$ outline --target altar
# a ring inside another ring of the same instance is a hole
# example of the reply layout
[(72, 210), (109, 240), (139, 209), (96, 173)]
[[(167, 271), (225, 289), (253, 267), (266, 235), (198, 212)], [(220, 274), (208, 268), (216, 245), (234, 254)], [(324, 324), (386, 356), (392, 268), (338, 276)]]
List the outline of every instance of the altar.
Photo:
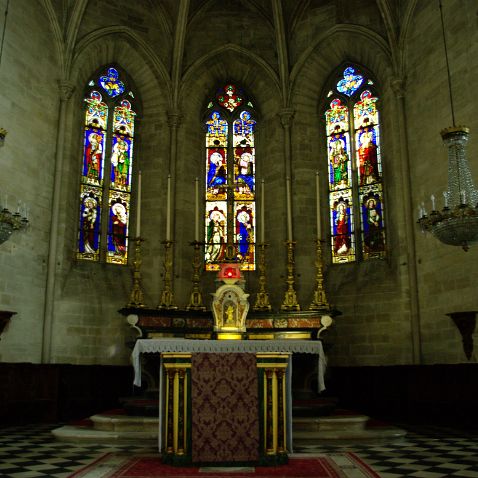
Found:
[(160, 354), (161, 358), (159, 375), (160, 425), (158, 436), (158, 446), (164, 461), (175, 464), (206, 463), (213, 464), (278, 464), (287, 462), (287, 452), (292, 450), (291, 357), (292, 353), (308, 353), (318, 355), (318, 380), (321, 391), (325, 388), (324, 381), (325, 359), (321, 342), (306, 340), (199, 340), (177, 339), (137, 339), (132, 356), (135, 375), (134, 385), (141, 386), (141, 354), (147, 353)]

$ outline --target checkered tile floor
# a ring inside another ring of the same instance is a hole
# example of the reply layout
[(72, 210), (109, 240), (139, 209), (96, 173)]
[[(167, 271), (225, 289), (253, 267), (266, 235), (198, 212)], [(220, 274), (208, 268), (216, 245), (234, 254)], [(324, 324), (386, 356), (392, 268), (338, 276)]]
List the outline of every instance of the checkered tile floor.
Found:
[[(407, 436), (399, 442), (385, 445), (332, 445), (313, 448), (307, 447), (307, 453), (328, 453), (332, 455), (342, 451), (350, 451), (354, 452), (384, 478), (412, 477), (423, 478), (442, 478), (449, 477), (478, 478), (478, 432), (464, 432), (441, 428), (412, 428), (400, 426), (409, 430)], [(79, 445), (56, 441), (49, 431), (59, 425), (36, 425), (0, 429), (0, 478), (24, 478), (47, 477), (65, 478), (75, 471), (107, 452), (124, 451), (135, 453), (154, 452), (154, 449), (134, 446)], [(298, 449), (294, 452), (302, 453), (306, 449)]]

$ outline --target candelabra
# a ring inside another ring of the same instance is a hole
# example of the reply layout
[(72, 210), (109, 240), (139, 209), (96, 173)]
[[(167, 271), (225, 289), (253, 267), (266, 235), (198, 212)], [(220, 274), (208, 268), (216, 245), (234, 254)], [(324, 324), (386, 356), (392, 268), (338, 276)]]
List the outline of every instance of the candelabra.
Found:
[(193, 270), (193, 274), (192, 279), (193, 285), (190, 297), (189, 305), (187, 306), (187, 310), (199, 310), (203, 311), (207, 309), (206, 308), (203, 303), (202, 295), (199, 287), (201, 262), (200, 259), (200, 248), (203, 243), (196, 240), (190, 243), (194, 248), (193, 260), (192, 264)]
[(323, 265), (322, 250), (322, 241), (318, 238), (316, 241), (316, 288), (314, 292), (314, 297), (312, 302), (310, 306), (309, 305), (309, 310), (329, 310), (329, 305), (324, 287)]
[(270, 303), (268, 294), (266, 291), (266, 276), (265, 253), (265, 249), (267, 246), (267, 244), (262, 242), (258, 244), (260, 249), (259, 262), (258, 269), (259, 267), (259, 291), (257, 294), (255, 303), (253, 307), (253, 311), (270, 311), (272, 308)]
[(13, 232), (13, 231), (18, 230), (22, 230), (26, 229), (29, 224), (29, 222), (26, 216), (22, 216), (19, 211), (13, 213), (9, 211), (7, 207), (4, 207), (0, 212), (0, 244), (1, 244), (8, 240)]
[(137, 237), (132, 240), (135, 242), (135, 258), (133, 262), (133, 286), (131, 291), (129, 303), (128, 303), (127, 307), (137, 307), (142, 308), (146, 306), (143, 304), (144, 296), (141, 285), (142, 280), (141, 275), (140, 268), (142, 263), (141, 252), (141, 244), (144, 240), (139, 237)]
[(287, 248), (287, 280), (286, 278), (287, 289), (285, 293), (284, 300), (281, 306), (281, 310), (286, 310), (288, 311), (293, 310), (300, 311), (300, 306), (297, 301), (296, 292), (294, 287), (295, 283), (295, 273), (294, 250), (296, 242), (288, 239), (285, 243)]
[(177, 309), (177, 306), (174, 305), (174, 296), (172, 288), (172, 276), (173, 254), (173, 241), (167, 240), (162, 243), (165, 245), (164, 273), (164, 285), (163, 290), (161, 294), (161, 299), (158, 308), (163, 309)]

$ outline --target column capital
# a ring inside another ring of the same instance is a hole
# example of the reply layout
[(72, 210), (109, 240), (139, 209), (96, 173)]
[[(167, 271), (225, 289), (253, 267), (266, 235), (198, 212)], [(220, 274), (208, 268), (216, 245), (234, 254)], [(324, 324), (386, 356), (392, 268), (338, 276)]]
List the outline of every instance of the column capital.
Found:
[(406, 82), (404, 79), (400, 78), (396, 78), (391, 80), (390, 85), (393, 91), (397, 98), (401, 98), (405, 97), (406, 89)]
[(71, 81), (63, 79), (62, 80), (58, 80), (58, 87), (60, 92), (60, 96), (61, 100), (66, 101), (70, 99), (75, 89), (75, 86)]
[(286, 128), (290, 127), (295, 111), (293, 108), (283, 108), (279, 113), (280, 120), (283, 127)]
[(182, 114), (178, 111), (171, 111), (167, 113), (168, 120), (168, 124), (170, 128), (177, 127), (175, 128), (179, 127), (182, 119)]

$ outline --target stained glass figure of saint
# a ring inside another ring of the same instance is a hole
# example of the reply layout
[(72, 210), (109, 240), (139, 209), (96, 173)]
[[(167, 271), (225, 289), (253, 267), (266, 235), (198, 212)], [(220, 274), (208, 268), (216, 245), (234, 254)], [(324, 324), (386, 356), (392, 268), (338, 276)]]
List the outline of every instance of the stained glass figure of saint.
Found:
[(243, 199), (253, 199), (254, 195), (254, 152), (252, 148), (246, 146), (235, 148), (235, 160), (236, 182), (237, 197)]
[(100, 215), (100, 208), (98, 198), (95, 194), (93, 189), (87, 187), (83, 187), (80, 211), (79, 240), (78, 241), (78, 258), (96, 260), (99, 252), (99, 237)]
[(374, 127), (368, 124), (367, 118), (362, 128), (357, 132), (358, 144), (357, 153), (358, 157), (360, 185), (370, 184), (379, 180), (378, 159), (378, 153), (376, 131)]
[(113, 198), (111, 201), (109, 213), (108, 256), (119, 256), (113, 262), (121, 262), (122, 257), (126, 256), (127, 248), (127, 235), (128, 215), (127, 204), (121, 201), (121, 198)]
[(208, 191), (213, 190), (210, 192), (218, 192), (220, 188), (224, 189), (227, 182), (227, 176), (225, 152), (224, 148), (210, 148), (208, 151), (208, 162), (207, 181), (207, 185)]
[(113, 98), (117, 96), (122, 94), (125, 90), (125, 86), (123, 82), (119, 80), (119, 75), (118, 71), (114, 68), (109, 68), (106, 75), (100, 77), (99, 81), (101, 85), (108, 95)]
[[(205, 256), (205, 260), (207, 264), (213, 263), (222, 260), (225, 253), (227, 222), (224, 212), (226, 205), (220, 203), (217, 205), (211, 204), (212, 208), (207, 212), (206, 235)], [(208, 268), (212, 271), (211, 267)]]
[(119, 189), (127, 190), (130, 185), (130, 178), (131, 160), (130, 162), (131, 140), (127, 137), (118, 135), (114, 135), (113, 140), (113, 144), (111, 158), (111, 187)]
[(378, 193), (375, 194), (371, 192), (363, 197), (362, 204), (362, 223), (363, 233), (364, 253), (371, 256), (380, 257), (385, 249), (385, 244), (383, 226), (383, 215), (382, 204)]
[(334, 243), (334, 251), (336, 255), (346, 255), (350, 248), (350, 220), (349, 209), (344, 201), (339, 201), (335, 207), (334, 220), (334, 234), (335, 238)]
[(236, 238), (238, 255), (238, 259), (242, 261), (248, 258), (249, 248), (254, 241), (253, 234), (253, 214), (252, 209), (247, 207), (247, 205), (242, 205), (236, 212)]
[(352, 67), (347, 67), (344, 71), (343, 78), (337, 84), (337, 90), (342, 93), (346, 94), (348, 96), (352, 96), (360, 87), (363, 82), (363, 76), (355, 73), (355, 69)]
[(104, 132), (87, 128), (85, 130), (85, 137), (83, 169), (83, 176), (88, 184), (101, 185), (102, 179), (104, 144)]
[(329, 149), (330, 177), (330, 184), (332, 189), (337, 189), (341, 187), (347, 187), (349, 184), (349, 173), (348, 136), (342, 131), (341, 131), (339, 126), (337, 125), (336, 129), (332, 135), (328, 139)]

